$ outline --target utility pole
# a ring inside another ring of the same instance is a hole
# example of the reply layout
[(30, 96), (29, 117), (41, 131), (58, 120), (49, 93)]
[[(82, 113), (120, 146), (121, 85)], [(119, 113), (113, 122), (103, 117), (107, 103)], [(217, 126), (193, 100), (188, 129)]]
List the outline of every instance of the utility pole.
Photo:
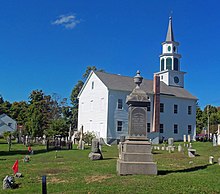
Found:
[(209, 141), (210, 133), (210, 114), (209, 109), (210, 105), (208, 105), (207, 108), (208, 122), (208, 139)]

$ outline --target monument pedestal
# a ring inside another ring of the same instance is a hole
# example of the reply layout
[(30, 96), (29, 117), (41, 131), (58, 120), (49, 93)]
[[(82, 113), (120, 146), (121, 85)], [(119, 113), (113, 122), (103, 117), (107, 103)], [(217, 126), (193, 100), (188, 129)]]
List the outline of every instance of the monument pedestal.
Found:
[(119, 158), (117, 161), (117, 171), (119, 175), (125, 175), (140, 174), (153, 175), (157, 175), (157, 166), (155, 162), (153, 162), (153, 157), (151, 151), (151, 144), (147, 141), (127, 140), (124, 142), (119, 144)]

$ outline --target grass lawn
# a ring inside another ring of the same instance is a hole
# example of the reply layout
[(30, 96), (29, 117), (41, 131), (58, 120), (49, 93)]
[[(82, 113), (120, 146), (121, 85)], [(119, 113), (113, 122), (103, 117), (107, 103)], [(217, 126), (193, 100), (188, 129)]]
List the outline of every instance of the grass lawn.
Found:
[[(116, 161), (118, 157), (118, 153), (117, 146), (107, 147), (102, 148), (104, 160), (98, 161), (91, 161), (87, 158), (91, 148), (84, 150), (68, 150), (58, 151), (58, 157), (55, 159), (56, 151), (45, 152), (45, 146), (33, 146), (34, 153), (31, 157), (30, 163), (24, 163), (23, 159), (27, 152), (27, 147), (21, 144), (13, 144), (11, 152), (8, 152), (8, 145), (2, 140), (0, 140), (0, 172), (1, 182), (6, 175), (13, 175), (12, 166), (17, 158), (19, 161), (19, 171), (25, 176), (22, 178), (16, 178), (16, 182), (20, 188), (12, 190), (3, 190), (1, 185), (0, 193), (13, 193), (17, 194), (22, 193), (29, 194), (33, 193), (36, 194), (41, 193), (41, 179), (42, 175), (47, 175), (47, 190), (48, 194), (56, 193), (59, 194), (63, 193), (67, 194), (78, 193), (136, 193), (167, 193), (171, 194), (184, 193), (193, 193), (197, 194), (202, 193), (220, 193), (220, 167), (216, 161), (220, 156), (220, 147), (213, 147), (211, 142), (196, 142), (192, 143), (193, 147), (197, 150), (198, 156), (194, 158), (188, 158), (186, 151), (182, 153), (175, 152), (170, 154), (166, 151), (154, 151), (154, 160), (158, 165), (158, 176), (135, 175), (129, 176), (118, 176), (116, 173)], [(208, 165), (209, 155), (214, 155), (215, 165)]]

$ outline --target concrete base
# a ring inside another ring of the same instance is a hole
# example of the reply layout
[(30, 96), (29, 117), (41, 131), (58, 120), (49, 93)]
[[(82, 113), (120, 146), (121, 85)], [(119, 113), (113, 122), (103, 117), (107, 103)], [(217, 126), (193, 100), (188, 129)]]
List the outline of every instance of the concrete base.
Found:
[(157, 175), (157, 166), (155, 162), (153, 162), (153, 156), (151, 152), (151, 144), (147, 141), (136, 141), (126, 140), (126, 141), (120, 144), (119, 152), (119, 158), (117, 161), (117, 173), (120, 175), (145, 174), (148, 175)]

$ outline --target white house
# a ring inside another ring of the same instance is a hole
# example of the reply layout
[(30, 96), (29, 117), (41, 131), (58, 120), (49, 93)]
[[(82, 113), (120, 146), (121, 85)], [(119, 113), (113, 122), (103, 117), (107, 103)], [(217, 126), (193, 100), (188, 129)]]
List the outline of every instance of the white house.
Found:
[[(141, 88), (145, 91), (149, 98), (150, 102), (148, 105), (147, 124), (147, 131), (149, 135), (156, 134), (160, 139), (172, 137), (176, 140), (183, 140), (183, 135), (190, 135), (194, 140), (196, 132), (196, 108), (197, 98), (184, 89), (184, 76), (185, 72), (180, 71), (180, 60), (181, 56), (178, 52), (179, 43), (174, 41), (174, 38), (172, 26), (172, 18), (170, 18), (166, 39), (166, 41), (162, 43), (162, 53), (160, 56), (160, 72), (154, 74), (154, 80), (148, 80), (144, 79)], [(124, 76), (99, 72), (91, 72), (81, 91), (78, 96), (79, 100), (78, 128), (84, 127), (84, 131), (95, 132), (99, 136), (105, 139), (110, 143), (121, 138), (119, 137), (123, 135), (127, 136), (128, 131), (128, 107), (126, 104), (126, 98), (132, 91), (135, 87), (132, 77), (128, 77)]]
[(6, 114), (2, 114), (1, 116), (0, 114), (0, 135), (4, 134), (2, 133), (5, 132), (13, 132), (17, 130), (17, 122), (7, 115)]

